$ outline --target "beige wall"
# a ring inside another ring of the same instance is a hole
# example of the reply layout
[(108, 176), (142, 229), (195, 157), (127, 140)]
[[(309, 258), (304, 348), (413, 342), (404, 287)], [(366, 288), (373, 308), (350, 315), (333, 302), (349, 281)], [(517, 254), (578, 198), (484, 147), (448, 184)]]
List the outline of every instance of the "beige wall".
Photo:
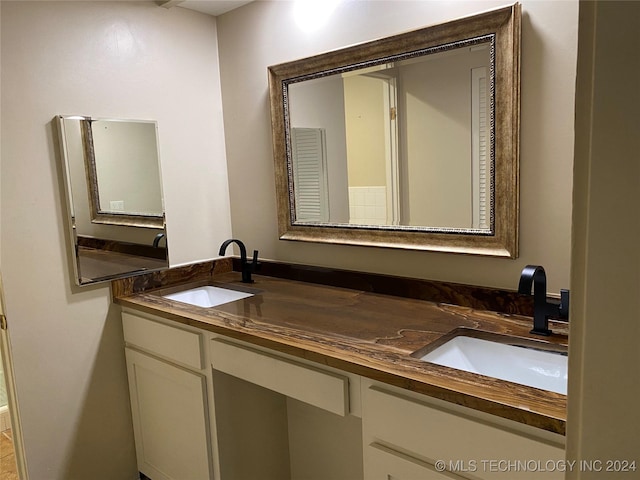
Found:
[(221, 241), (231, 236), (216, 41), (216, 21), (211, 17), (182, 9), (163, 9), (150, 2), (1, 2), (2, 11), (2, 179), (0, 204), (2, 217), (1, 264), (28, 466), (31, 479), (137, 479), (123, 348), (122, 328), (117, 308), (112, 305), (108, 286), (74, 288), (69, 268), (60, 181), (51, 122), (55, 114), (81, 114), (107, 118), (142, 118), (158, 120), (170, 256), (174, 264), (215, 257)]
[(520, 258), (516, 260), (487, 258), (458, 255), (282, 241), (278, 240), (267, 77), (267, 66), (334, 49), (504, 5), (502, 1), (426, 1), (422, 2), (354, 1), (340, 3), (331, 18), (331, 23), (313, 32), (302, 32), (292, 19), (292, 1), (259, 1), (218, 17), (218, 28), (233, 232), (267, 258), (279, 260), (516, 289), (521, 269), (528, 263), (543, 264), (548, 272), (550, 293), (569, 286), (570, 241), (575, 74), (578, 2), (529, 1), (523, 0), (521, 180), (521, 225)]
[(100, 209), (111, 211), (110, 201), (123, 201), (125, 212), (149, 214), (159, 214), (163, 212), (163, 206), (156, 129), (156, 124), (145, 122), (116, 122), (109, 120), (98, 120), (92, 123), (92, 131)]
[(575, 468), (567, 478), (587, 480), (638, 478), (640, 463), (640, 412), (637, 405), (640, 394), (640, 351), (637, 346), (640, 334), (640, 251), (637, 246), (640, 233), (640, 163), (638, 159), (640, 140), (637, 129), (640, 106), (640, 58), (636, 52), (640, 41), (640, 2), (581, 2), (580, 13), (580, 49), (576, 103), (576, 141), (572, 276), (572, 297), (568, 423), (568, 458), (590, 462), (602, 461), (601, 468), (606, 469), (607, 461), (620, 460), (635, 461), (636, 471), (621, 472), (614, 469), (589, 472), (584, 468)]
[(406, 116), (406, 132), (401, 144), (402, 161), (406, 168), (406, 177), (403, 190), (407, 212), (403, 219), (409, 225), (422, 225), (438, 227), (471, 228), (473, 224), (471, 123), (472, 113), (472, 68), (489, 65), (489, 49), (470, 52), (466, 49), (460, 49), (455, 53), (450, 52), (431, 61), (411, 63), (399, 69), (401, 76), (400, 109)]
[(360, 75), (344, 77), (344, 109), (347, 145), (348, 187), (386, 186), (385, 123), (385, 113), (384, 92), (385, 82), (379, 79)]

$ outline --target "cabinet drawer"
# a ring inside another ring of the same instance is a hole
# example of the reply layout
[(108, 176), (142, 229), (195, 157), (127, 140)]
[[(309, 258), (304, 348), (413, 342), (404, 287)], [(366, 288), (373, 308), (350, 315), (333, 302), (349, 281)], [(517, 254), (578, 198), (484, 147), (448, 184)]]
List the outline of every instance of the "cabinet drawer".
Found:
[[(543, 465), (564, 459), (564, 449), (560, 446), (538, 440), (505, 428), (487, 423), (462, 414), (452, 413), (416, 399), (389, 392), (377, 386), (368, 387), (363, 400), (365, 427), (373, 443), (380, 442), (432, 462), (443, 460), (447, 464), (459, 462), (466, 464), (473, 462), (481, 466), (473, 475), (480, 478), (496, 478), (487, 462), (494, 461), (528, 462), (537, 460)], [(538, 471), (509, 471), (509, 479), (535, 479), (539, 472)], [(563, 479), (563, 472), (545, 472), (545, 479)]]
[(214, 369), (312, 405), (336, 414), (343, 416), (348, 413), (348, 378), (329, 372), (314, 368), (272, 355), (245, 347), (236, 345), (221, 339), (212, 339), (211, 344), (211, 361)]
[(127, 312), (122, 312), (124, 336), (125, 342), (130, 345), (135, 346), (171, 360), (199, 370), (204, 367), (200, 334), (167, 325)]
[(382, 445), (374, 443), (365, 448), (365, 479), (370, 480), (448, 480), (457, 479), (464, 480), (463, 477), (447, 472), (440, 472), (432, 465), (411, 457), (387, 448)]

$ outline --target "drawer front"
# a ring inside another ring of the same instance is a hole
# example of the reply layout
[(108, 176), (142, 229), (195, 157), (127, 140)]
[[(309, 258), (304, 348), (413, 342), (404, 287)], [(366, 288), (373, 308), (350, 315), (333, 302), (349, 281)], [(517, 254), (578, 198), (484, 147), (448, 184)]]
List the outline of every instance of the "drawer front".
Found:
[(390, 449), (380, 444), (373, 443), (365, 448), (365, 480), (447, 480), (458, 479), (463, 480), (463, 477), (447, 472), (440, 472), (432, 465)]
[[(472, 474), (477, 478), (494, 478), (505, 472), (494, 472), (505, 465), (509, 468), (508, 475), (511, 480), (540, 478), (540, 468), (563, 460), (566, 455), (563, 448), (503, 428), (478, 421), (472, 418), (446, 411), (415, 399), (394, 394), (376, 386), (367, 389), (363, 403), (365, 428), (372, 442), (380, 442), (414, 454), (432, 464), (440, 459), (447, 465), (476, 465), (476, 471)], [(544, 479), (564, 479), (564, 473), (544, 471)]]
[(249, 382), (342, 416), (346, 415), (349, 411), (348, 378), (343, 376), (317, 369), (229, 342), (222, 339), (212, 339), (211, 344), (211, 362), (214, 369), (228, 374)]
[(201, 334), (195, 333), (163, 324), (128, 312), (123, 312), (123, 326), (125, 342), (129, 345), (137, 347), (173, 361), (200, 370), (204, 368)]

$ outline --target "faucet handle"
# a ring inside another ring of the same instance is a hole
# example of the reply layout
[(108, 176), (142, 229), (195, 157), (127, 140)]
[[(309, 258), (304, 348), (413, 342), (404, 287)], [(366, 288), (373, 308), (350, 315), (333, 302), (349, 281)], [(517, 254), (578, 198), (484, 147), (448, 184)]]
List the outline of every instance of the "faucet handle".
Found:
[(569, 316), (570, 294), (570, 290), (566, 289), (560, 289), (560, 299), (559, 312), (560, 318), (568, 320)]
[(258, 260), (258, 250), (254, 250), (253, 252), (252, 265), (253, 271), (257, 271), (260, 269), (261, 265), (261, 264)]

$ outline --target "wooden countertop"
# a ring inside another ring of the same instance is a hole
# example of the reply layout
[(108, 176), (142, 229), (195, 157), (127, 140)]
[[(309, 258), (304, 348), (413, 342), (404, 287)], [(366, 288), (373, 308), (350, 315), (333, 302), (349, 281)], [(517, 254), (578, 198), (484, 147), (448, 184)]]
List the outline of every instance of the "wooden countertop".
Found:
[[(216, 274), (213, 282), (195, 282), (114, 298), (120, 305), (162, 316), (171, 320), (326, 365), (477, 410), (564, 435), (566, 416), (566, 396), (555, 393), (429, 363), (411, 357), (411, 353), (451, 333), (458, 328), (468, 328), (526, 338), (541, 339), (530, 334), (531, 318), (474, 310), (470, 308), (269, 277), (254, 275), (255, 283), (249, 285), (240, 283), (240, 272)], [(166, 299), (160, 295), (204, 284), (227, 286), (255, 293), (252, 297), (210, 308), (202, 308)], [(543, 340), (551, 343), (565, 345), (568, 341), (565, 325), (551, 322), (554, 335)]]

